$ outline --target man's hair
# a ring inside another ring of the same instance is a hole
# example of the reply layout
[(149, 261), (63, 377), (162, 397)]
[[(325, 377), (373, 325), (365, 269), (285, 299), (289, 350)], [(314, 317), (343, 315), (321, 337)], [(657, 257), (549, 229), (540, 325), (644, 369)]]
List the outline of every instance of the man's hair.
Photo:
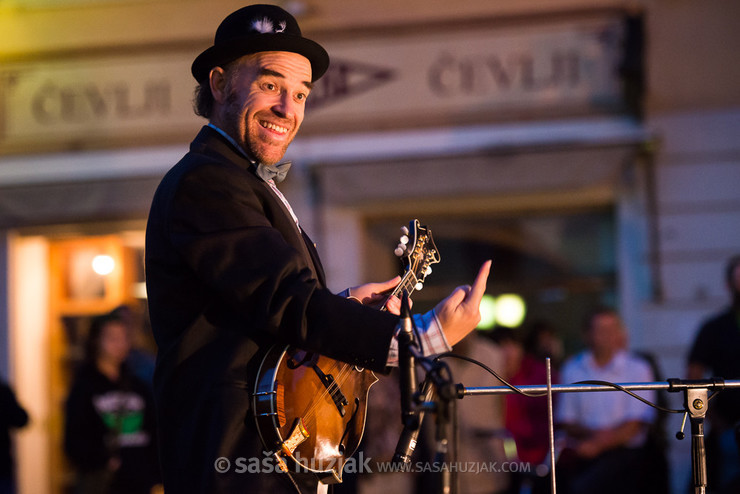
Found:
[(543, 319), (538, 319), (533, 322), (523, 338), (524, 350), (532, 355), (538, 355), (541, 350), (539, 346), (540, 342), (540, 336), (548, 333), (553, 335), (554, 337), (558, 337), (556, 328), (548, 321)]
[(202, 82), (195, 88), (193, 106), (195, 114), (205, 118), (210, 119), (214, 103), (214, 99), (208, 79), (207, 81)]
[(116, 323), (125, 324), (125, 322), (118, 313), (113, 312), (96, 316), (91, 321), (87, 338), (85, 345), (85, 353), (84, 357), (86, 362), (94, 365), (100, 355), (101, 351), (100, 345), (105, 329), (109, 324)]
[[(194, 92), (193, 108), (196, 115), (209, 119), (211, 118), (215, 101), (210, 86), (210, 80), (207, 78), (197, 85)], [(230, 90), (237, 71), (234, 69), (235, 65), (234, 61), (222, 66), (226, 80), (226, 89)]]

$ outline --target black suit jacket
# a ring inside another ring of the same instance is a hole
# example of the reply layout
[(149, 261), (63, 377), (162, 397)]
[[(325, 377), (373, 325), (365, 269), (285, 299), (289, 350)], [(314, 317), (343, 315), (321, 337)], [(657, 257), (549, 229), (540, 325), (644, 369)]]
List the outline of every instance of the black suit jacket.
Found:
[[(253, 166), (213, 129), (204, 127), (191, 145), (190, 152), (165, 175), (153, 199), (146, 234), (146, 278), (151, 322), (158, 347), (155, 387), (163, 476), (167, 494), (220, 493), (281, 491), (272, 478), (284, 475), (255, 475), (234, 472), (236, 461), (248, 462), (250, 458), (265, 458), (249, 408), (251, 387), (247, 374), (259, 359), (259, 352), (274, 344), (291, 345), (374, 370), (383, 371), (397, 317), (368, 308), (330, 293), (325, 286), (324, 274), (312, 242), (300, 230), (269, 186), (254, 174)], [(226, 474), (216, 472), (214, 463), (223, 456), (233, 465)]]

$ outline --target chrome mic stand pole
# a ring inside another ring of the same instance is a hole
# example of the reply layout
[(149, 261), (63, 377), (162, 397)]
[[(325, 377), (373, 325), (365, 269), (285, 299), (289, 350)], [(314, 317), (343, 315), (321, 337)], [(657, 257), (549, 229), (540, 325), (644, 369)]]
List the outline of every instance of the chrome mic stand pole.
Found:
[[(547, 386), (537, 385), (523, 385), (516, 388), (527, 393), (542, 395), (548, 393), (548, 417), (550, 430), (554, 427), (553, 422), (551, 404), (549, 395), (554, 392), (583, 392), (616, 391), (629, 390), (627, 391), (665, 390), (671, 392), (683, 391), (685, 393), (684, 412), (690, 418), (692, 433), (692, 471), (694, 490), (694, 494), (706, 494), (707, 481), (706, 476), (706, 459), (704, 439), (704, 423), (709, 403), (709, 390), (718, 391), (727, 388), (740, 388), (740, 380), (724, 380), (717, 378), (707, 380), (688, 380), (670, 379), (666, 382), (628, 383), (616, 383), (621, 389), (605, 384), (576, 384), (552, 385), (549, 381)], [(458, 399), (467, 396), (515, 393), (511, 388), (505, 386), (487, 387), (468, 387), (458, 384), (457, 389)], [(550, 443), (552, 482), (552, 493), (555, 494), (554, 455), (554, 442), (551, 434)], [(682, 439), (683, 433), (681, 432), (676, 435), (678, 439)], [(548, 369), (548, 381), (550, 380)]]
[(707, 388), (700, 388), (698, 389), (687, 389), (685, 394), (686, 398), (685, 406), (689, 414), (691, 427), (692, 475), (695, 494), (706, 494), (707, 478), (706, 456), (704, 432), (704, 421), (708, 404), (708, 392)]
[(548, 419), (548, 432), (549, 438), (550, 460), (551, 484), (551, 494), (556, 494), (556, 482), (555, 467), (556, 461), (554, 439), (554, 425), (553, 402), (552, 385), (551, 360), (548, 356), (546, 359), (547, 387), (547, 397)]
[[(707, 482), (706, 454), (704, 432), (704, 420), (707, 414), (709, 402), (708, 389), (720, 390), (726, 387), (735, 387), (733, 381), (725, 381), (721, 379), (716, 378), (709, 380), (690, 380), (668, 379), (669, 387), (670, 392), (684, 391), (684, 401), (685, 413), (689, 418), (691, 426), (692, 477), (694, 494), (706, 494)], [(684, 438), (683, 429), (675, 436), (680, 440)]]

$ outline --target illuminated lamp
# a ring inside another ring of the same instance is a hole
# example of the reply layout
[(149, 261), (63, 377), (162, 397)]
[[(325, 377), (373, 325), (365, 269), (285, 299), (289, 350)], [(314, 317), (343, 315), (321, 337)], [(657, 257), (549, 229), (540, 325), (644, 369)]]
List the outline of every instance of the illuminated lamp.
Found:
[(99, 275), (104, 276), (112, 273), (115, 268), (115, 260), (111, 256), (107, 255), (98, 255), (93, 258), (92, 263), (92, 267), (95, 273)]
[(503, 294), (496, 298), (496, 322), (501, 325), (512, 328), (520, 327), (526, 315), (526, 305), (522, 297), (516, 294)]
[(477, 327), (478, 330), (490, 330), (495, 326), (496, 320), (496, 301), (494, 297), (485, 293), (481, 300), (480, 307), (481, 320)]

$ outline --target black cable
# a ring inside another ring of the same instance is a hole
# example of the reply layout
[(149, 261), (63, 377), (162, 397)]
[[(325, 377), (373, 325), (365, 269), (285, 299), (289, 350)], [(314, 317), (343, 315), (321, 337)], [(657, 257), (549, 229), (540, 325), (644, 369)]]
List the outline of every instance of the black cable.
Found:
[(603, 385), (612, 387), (623, 392), (660, 411), (668, 413), (685, 413), (685, 410), (671, 409), (655, 404), (618, 384), (606, 381), (594, 380), (587, 380), (583, 381), (579, 381), (572, 384), (582, 384)]
[(434, 360), (436, 361), (445, 358), (455, 358), (469, 362), (479, 366), (491, 374), (507, 387), (516, 393), (524, 396), (533, 397), (539, 397), (546, 396), (547, 392), (530, 392), (524, 391), (509, 383), (492, 369), (486, 365), (472, 358), (448, 352), (438, 355)]
[[(469, 362), (479, 366), (491, 374), (508, 388), (518, 394), (529, 397), (537, 397), (546, 396), (547, 392), (526, 392), (509, 383), (488, 366), (474, 359), (449, 352), (438, 355), (435, 360), (446, 358), (455, 358)], [(581, 381), (572, 384), (589, 384), (609, 386), (621, 391), (660, 411), (668, 413), (684, 413), (686, 410), (671, 409), (655, 404), (628, 390), (618, 384), (605, 381), (591, 380)], [(717, 393), (714, 393), (708, 398), (710, 399)]]

